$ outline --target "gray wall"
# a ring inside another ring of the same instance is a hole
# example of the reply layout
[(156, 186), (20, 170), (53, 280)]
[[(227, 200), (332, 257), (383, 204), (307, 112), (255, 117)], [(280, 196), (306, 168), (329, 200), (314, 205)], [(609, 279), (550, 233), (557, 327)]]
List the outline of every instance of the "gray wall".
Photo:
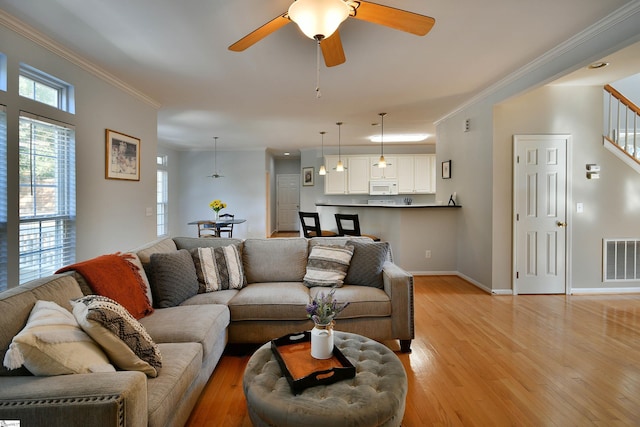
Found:
[(177, 188), (176, 193), (177, 199), (171, 199), (179, 206), (176, 220), (172, 222), (171, 236), (197, 236), (197, 227), (187, 224), (191, 221), (213, 218), (214, 213), (208, 206), (213, 199), (220, 199), (228, 205), (221, 213), (230, 213), (248, 221), (234, 227), (234, 237), (242, 238), (255, 237), (266, 237), (267, 229), (266, 209), (267, 205), (267, 164), (265, 150), (239, 151), (218, 151), (217, 156), (218, 170), (223, 177), (214, 179), (207, 176), (213, 174), (213, 151), (176, 151), (177, 176), (170, 179)]
[[(572, 184), (572, 197), (567, 208), (571, 213), (571, 272), (573, 288), (637, 287), (640, 283), (602, 282), (602, 238), (640, 238), (640, 228), (637, 223), (640, 210), (640, 175), (604, 148), (602, 138), (602, 87), (546, 86), (496, 107), (496, 147), (501, 147), (500, 152), (506, 154), (500, 161), (504, 164), (511, 163), (512, 135), (532, 133), (561, 134), (572, 134), (572, 155), (569, 180)], [(586, 179), (585, 164), (595, 163), (601, 166), (600, 180), (590, 180)], [(512, 215), (511, 197), (506, 197), (504, 202), (496, 206), (496, 214), (505, 217)], [(498, 283), (507, 282), (511, 271), (507, 269), (494, 270), (495, 278)], [(575, 205), (579, 202), (584, 203), (584, 213), (576, 213)], [(502, 248), (510, 250), (508, 238), (499, 243)], [(509, 182), (511, 171), (501, 177), (500, 182)], [(504, 251), (496, 256), (508, 256)]]
[[(18, 270), (17, 248), (18, 244), (18, 184), (17, 180), (18, 134), (17, 126), (19, 109), (76, 125), (76, 140), (77, 260), (84, 260), (101, 254), (129, 249), (153, 239), (156, 233), (155, 205), (157, 130), (157, 111), (155, 107), (125, 90), (115, 86), (7, 28), (0, 25), (0, 51), (7, 55), (8, 79), (8, 92), (0, 91), (0, 103), (7, 105), (8, 127), (8, 157), (9, 189), (8, 193), (9, 261), (9, 285), (17, 284)], [(64, 113), (18, 96), (17, 82), (20, 62), (25, 63), (63, 80), (75, 87), (75, 114)], [(105, 179), (105, 131), (109, 128), (141, 139), (141, 178), (139, 182), (112, 180)], [(152, 209), (152, 215), (146, 216), (147, 207)]]
[[(638, 207), (630, 203), (638, 191), (639, 176), (613, 170), (620, 169), (601, 146), (602, 106), (601, 90), (585, 88), (542, 89), (538, 92), (531, 92), (532, 88), (537, 88), (639, 40), (640, 13), (617, 16), (615, 25), (604, 25), (596, 31), (589, 32), (578, 42), (572, 40), (496, 84), (437, 123), (437, 162), (453, 159), (453, 179), (438, 182), (436, 198), (444, 198), (442, 193), (457, 192), (462, 207), (458, 225), (457, 269), (461, 274), (480, 286), (499, 292), (511, 289), (511, 236), (512, 222), (511, 207), (512, 159), (511, 136), (516, 133), (572, 133), (574, 137), (574, 173), (574, 200), (585, 203), (585, 213), (578, 217), (574, 216), (571, 264), (574, 288), (585, 289), (600, 287), (598, 267), (601, 263), (598, 240), (626, 229), (628, 234), (638, 226), (625, 215), (618, 225), (606, 202), (614, 202), (622, 209), (637, 217)], [(585, 163), (599, 163), (612, 176), (597, 183), (583, 181)], [(467, 134), (461, 130), (465, 119), (471, 119), (471, 130)]]

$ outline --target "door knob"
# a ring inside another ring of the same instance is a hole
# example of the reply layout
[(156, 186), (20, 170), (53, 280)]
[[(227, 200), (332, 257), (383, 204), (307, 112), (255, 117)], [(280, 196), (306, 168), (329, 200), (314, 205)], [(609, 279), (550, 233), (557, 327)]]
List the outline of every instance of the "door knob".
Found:
[(556, 223), (558, 227), (563, 228), (567, 226), (567, 223), (565, 222), (557, 221), (557, 223)]

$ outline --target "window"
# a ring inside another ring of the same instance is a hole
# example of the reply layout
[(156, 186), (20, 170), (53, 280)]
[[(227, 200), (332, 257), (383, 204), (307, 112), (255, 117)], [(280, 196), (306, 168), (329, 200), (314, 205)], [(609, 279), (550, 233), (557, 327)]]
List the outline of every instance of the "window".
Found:
[(7, 186), (6, 153), (7, 142), (6, 113), (6, 107), (0, 104), (0, 291), (7, 289), (7, 213)]
[(168, 201), (168, 171), (166, 170), (167, 162), (167, 156), (157, 156), (157, 237), (166, 236), (168, 233), (167, 215)]
[(19, 233), (19, 257), (20, 283), (51, 274), (60, 267), (75, 262), (75, 130), (71, 126), (33, 115), (21, 111), (19, 123), (19, 213), (20, 220)]
[(0, 90), (7, 92), (7, 59), (6, 55), (0, 52)]
[(19, 87), (19, 95), (45, 104), (67, 112), (74, 113), (74, 93), (73, 86), (25, 64), (20, 64)]

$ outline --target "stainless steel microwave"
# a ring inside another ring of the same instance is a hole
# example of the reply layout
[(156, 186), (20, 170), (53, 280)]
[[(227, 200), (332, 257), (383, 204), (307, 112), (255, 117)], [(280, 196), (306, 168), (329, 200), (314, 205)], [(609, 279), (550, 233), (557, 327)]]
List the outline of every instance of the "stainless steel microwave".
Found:
[(370, 180), (369, 195), (398, 195), (398, 182), (395, 180)]

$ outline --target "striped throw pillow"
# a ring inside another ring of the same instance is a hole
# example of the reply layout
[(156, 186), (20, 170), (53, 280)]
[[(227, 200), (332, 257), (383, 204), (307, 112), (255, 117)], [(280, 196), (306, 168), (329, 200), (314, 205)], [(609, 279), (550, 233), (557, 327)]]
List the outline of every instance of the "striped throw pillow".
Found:
[(231, 289), (241, 289), (246, 283), (241, 256), (237, 245), (230, 245), (216, 248), (209, 247), (199, 248), (192, 250), (192, 257), (193, 257), (199, 284), (199, 293), (203, 293)]
[(343, 281), (347, 273), (354, 250), (354, 245), (347, 245), (343, 246), (337, 245), (315, 245), (312, 249), (308, 259), (306, 271), (303, 281), (307, 287), (323, 286), (334, 287), (339, 287), (343, 285)]

